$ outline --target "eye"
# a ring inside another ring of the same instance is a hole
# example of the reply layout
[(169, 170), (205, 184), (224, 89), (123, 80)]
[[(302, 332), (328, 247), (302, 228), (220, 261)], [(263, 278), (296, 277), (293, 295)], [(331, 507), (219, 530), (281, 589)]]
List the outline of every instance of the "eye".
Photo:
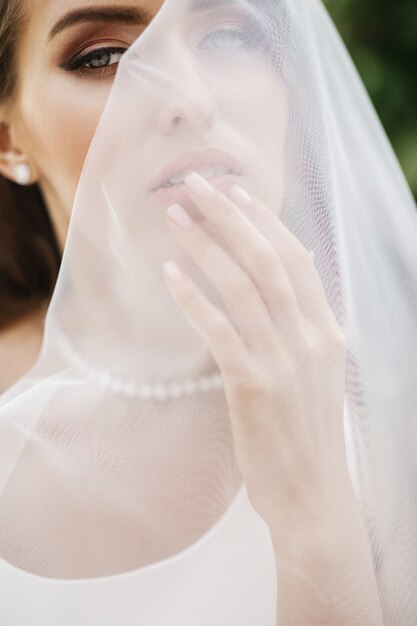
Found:
[[(206, 34), (198, 45), (199, 49), (212, 53), (233, 52), (240, 52), (259, 51), (263, 49), (266, 41), (266, 32), (262, 22), (249, 15), (237, 16), (227, 21), (217, 23), (217, 28)], [(227, 60), (233, 61), (234, 57), (232, 54), (227, 56)]]
[(115, 47), (102, 47), (91, 51), (84, 55), (79, 55), (65, 63), (61, 66), (64, 70), (81, 74), (100, 74), (113, 66), (118, 65), (122, 56), (126, 52), (127, 48)]
[(247, 38), (247, 34), (243, 31), (233, 28), (223, 28), (210, 33), (199, 43), (199, 48), (204, 49), (213, 49), (228, 50), (240, 48), (245, 46), (245, 42)]

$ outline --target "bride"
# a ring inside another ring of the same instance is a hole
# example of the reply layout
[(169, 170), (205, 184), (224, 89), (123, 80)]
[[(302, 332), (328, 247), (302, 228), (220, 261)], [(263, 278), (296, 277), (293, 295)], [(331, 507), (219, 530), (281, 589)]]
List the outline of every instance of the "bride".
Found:
[[(103, 0), (0, 1), (1, 97), (1, 200), (0, 421), (2, 432), (0, 478), (0, 578), (12, 590), (0, 613), (10, 626), (24, 624), (17, 596), (29, 591), (32, 624), (225, 624), (341, 624), (406, 624), (411, 600), (392, 583), (396, 562), (391, 506), (398, 496), (411, 497), (398, 478), (411, 470), (412, 458), (399, 436), (392, 446), (389, 469), (372, 447), (391, 434), (395, 404), (396, 426), (415, 398), (403, 374), (414, 362), (407, 344), (415, 332), (406, 311), (391, 309), (386, 294), (399, 290), (397, 303), (407, 292), (394, 277), (412, 274), (416, 226), (407, 191), (355, 74), (322, 8), (310, 0), (292, 3), (198, 0), (135, 1)], [(386, 196), (402, 204), (403, 227), (383, 199), (377, 207), (367, 197), (384, 169)], [(386, 338), (386, 318), (407, 323), (393, 350)], [(389, 400), (385, 372), (388, 364), (395, 364)], [(117, 588), (126, 602), (123, 614), (111, 591)], [(384, 252), (388, 241), (396, 260), (392, 265)], [(66, 623), (53, 605), (65, 607)], [(365, 136), (362, 161), (356, 153)], [(194, 576), (185, 574), (188, 557)]]

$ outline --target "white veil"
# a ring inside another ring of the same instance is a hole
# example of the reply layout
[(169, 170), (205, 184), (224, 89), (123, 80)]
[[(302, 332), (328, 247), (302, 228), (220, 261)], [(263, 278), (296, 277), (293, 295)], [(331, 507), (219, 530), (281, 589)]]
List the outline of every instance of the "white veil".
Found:
[[(8, 572), (11, 592), (21, 579), (29, 595), (30, 625), (75, 624), (232, 625), (274, 626), (275, 570), (266, 524), (252, 511), (252, 529), (259, 533), (260, 544), (231, 515), (247, 495), (236, 455), (221, 371), (207, 344), (184, 315), (169, 292), (161, 267), (172, 258), (222, 313), (231, 314), (212, 282), (178, 243), (167, 225), (167, 205), (180, 201), (221, 246), (224, 241), (200, 215), (178, 178), (197, 170), (224, 193), (236, 182), (270, 209), (278, 225), (245, 207), (241, 210), (280, 254), (280, 221), (312, 252), (331, 308), (347, 338), (345, 428), (348, 464), (369, 540), (385, 624), (411, 626), (417, 623), (417, 222), (414, 201), (358, 76), (322, 5), (315, 0), (166, 0), (153, 22), (124, 56), (80, 178), (59, 280), (47, 315), (42, 352), (33, 370), (0, 398), (0, 574)], [(134, 572), (138, 575), (132, 595), (141, 599), (135, 622), (127, 613), (115, 613), (111, 582), (118, 585)], [(66, 610), (73, 616), (47, 621), (51, 607), (45, 590), (67, 594), (71, 590), (80, 594)], [(11, 607), (3, 597), (3, 623), (12, 626), (24, 623), (16, 603)], [(174, 611), (175, 602), (189, 602), (206, 614), (194, 620)], [(86, 600), (85, 592), (102, 579), (101, 593)], [(257, 310), (240, 310), (241, 319), (256, 320)], [(294, 275), (300, 289), (309, 289), (304, 274)], [(329, 379), (325, 369), (318, 372), (324, 391)], [(248, 621), (238, 620), (237, 602)]]

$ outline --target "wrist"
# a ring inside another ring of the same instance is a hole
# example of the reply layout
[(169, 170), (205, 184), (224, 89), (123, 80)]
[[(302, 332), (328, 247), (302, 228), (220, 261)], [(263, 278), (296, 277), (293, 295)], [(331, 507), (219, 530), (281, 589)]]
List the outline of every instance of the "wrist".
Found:
[(270, 514), (268, 525), (276, 557), (282, 559), (288, 558), (297, 561), (310, 553), (328, 554), (336, 557), (344, 552), (352, 537), (356, 539), (360, 538), (368, 545), (366, 532), (362, 517), (359, 503), (354, 493), (352, 484), (343, 480), (338, 485), (334, 485), (334, 493), (326, 496), (316, 494), (307, 498), (296, 506), (281, 507), (280, 511), (276, 510), (276, 515)]

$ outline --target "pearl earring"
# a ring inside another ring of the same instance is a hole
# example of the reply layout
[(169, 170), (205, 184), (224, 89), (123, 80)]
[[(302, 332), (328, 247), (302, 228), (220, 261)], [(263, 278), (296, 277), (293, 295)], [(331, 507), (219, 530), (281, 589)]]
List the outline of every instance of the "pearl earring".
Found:
[(21, 185), (27, 185), (30, 183), (32, 176), (32, 172), (29, 164), (25, 163), (21, 163), (16, 165), (14, 169), (15, 177), (16, 182)]

